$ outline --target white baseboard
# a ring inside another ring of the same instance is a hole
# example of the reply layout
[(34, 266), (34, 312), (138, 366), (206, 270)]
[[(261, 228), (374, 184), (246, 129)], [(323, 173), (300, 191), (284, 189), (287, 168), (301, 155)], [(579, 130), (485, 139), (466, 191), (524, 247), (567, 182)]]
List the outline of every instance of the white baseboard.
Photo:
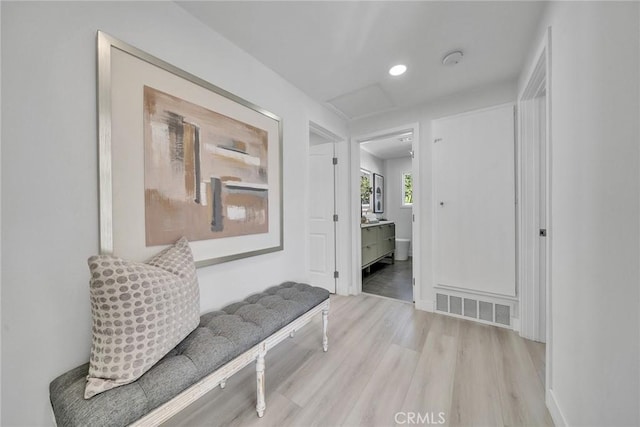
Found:
[(518, 318), (512, 318), (512, 327), (514, 331), (519, 333), (520, 331), (520, 319)]
[(415, 303), (415, 308), (419, 310), (430, 312), (434, 312), (434, 306), (433, 301), (429, 300), (416, 300)]
[(554, 393), (552, 389), (548, 389), (546, 396), (546, 404), (550, 414), (556, 427), (563, 427), (568, 425), (568, 424), (558, 404)]

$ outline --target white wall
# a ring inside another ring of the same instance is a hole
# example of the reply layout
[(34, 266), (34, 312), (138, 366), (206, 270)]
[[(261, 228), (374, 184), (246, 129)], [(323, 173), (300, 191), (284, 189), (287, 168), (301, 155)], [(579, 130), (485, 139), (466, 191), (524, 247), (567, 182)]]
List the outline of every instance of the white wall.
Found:
[[(552, 322), (550, 407), (558, 424), (579, 425), (640, 425), (639, 405), (640, 399), (639, 383), (640, 357), (638, 329), (639, 322), (640, 196), (639, 159), (640, 155), (639, 104), (640, 61), (639, 6), (638, 2), (558, 2), (550, 5), (531, 50), (532, 57), (548, 26), (552, 26), (551, 49), (551, 219), (549, 230), (551, 242), (551, 286)], [(522, 90), (526, 77), (523, 73), (520, 85)]]
[(365, 169), (373, 173), (384, 175), (384, 161), (376, 156), (366, 151), (361, 148), (360, 153), (360, 165), (361, 169)]
[(419, 140), (413, 143), (420, 147), (414, 147), (420, 167), (419, 183), (414, 183), (418, 191), (414, 193), (414, 198), (421, 198), (421, 204), (419, 237), (422, 243), (420, 259), (413, 262), (420, 262), (421, 268), (420, 277), (421, 301), (415, 304), (419, 307), (432, 307), (433, 289), (433, 278), (432, 261), (433, 251), (432, 212), (433, 206), (432, 183), (432, 147), (431, 120), (463, 112), (515, 101), (516, 97), (516, 82), (506, 82), (483, 87), (477, 90), (451, 96), (423, 105), (408, 109), (401, 110), (361, 119), (350, 123), (351, 135), (356, 136), (365, 135), (392, 128), (404, 126), (410, 123), (419, 123)]
[(98, 192), (96, 116), (96, 30), (100, 29), (281, 116), (284, 124), (284, 251), (199, 270), (202, 311), (216, 308), (286, 279), (305, 280), (307, 273), (307, 216), (306, 190), (308, 186), (305, 160), (308, 154), (310, 120), (346, 138), (346, 126), (339, 118), (311, 100), (272, 71), (197, 21), (172, 2), (27, 2), (1, 2), (2, 76), (2, 246), (4, 250), (2, 262), (2, 425), (49, 425), (48, 383), (58, 375), (88, 360), (90, 341), (90, 314), (86, 258), (98, 251)]
[(396, 238), (411, 239), (412, 227), (412, 207), (402, 206), (403, 196), (402, 192), (403, 186), (402, 174), (406, 172), (412, 173), (412, 160), (409, 156), (404, 158), (390, 159), (384, 161), (385, 191), (386, 195), (385, 206), (385, 217), (390, 220), (394, 221), (396, 225)]
[[(0, 349), (2, 348), (2, 333), (3, 329), (2, 316), (2, 276), (1, 272), (2, 268), (1, 266), (2, 254), (2, 226), (1, 228), (2, 220), (2, 189), (0, 184)], [(2, 145), (1, 141), (2, 129), (2, 116), (0, 113), (0, 178), (2, 175)], [(2, 388), (0, 385), (0, 424), (2, 419)], [(2, 355), (0, 351), (0, 381), (2, 377)], [(2, 79), (2, 58), (0, 54), (0, 83)], [(0, 24), (2, 21), (2, 8), (0, 4)], [(1, 31), (0, 32), (0, 46), (2, 46), (2, 42)], [(1, 83), (0, 86), (0, 101), (2, 98), (1, 91)], [(1, 177), (0, 182), (1, 184)]]

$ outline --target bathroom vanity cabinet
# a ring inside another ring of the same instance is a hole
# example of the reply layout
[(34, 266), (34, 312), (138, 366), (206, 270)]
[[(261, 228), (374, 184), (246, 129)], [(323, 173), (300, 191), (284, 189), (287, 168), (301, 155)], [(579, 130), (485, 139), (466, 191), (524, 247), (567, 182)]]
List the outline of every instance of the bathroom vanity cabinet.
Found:
[(380, 221), (382, 222), (371, 224), (361, 224), (361, 231), (362, 253), (362, 269), (366, 268), (386, 257), (390, 256), (393, 264), (395, 248), (395, 223), (388, 221)]

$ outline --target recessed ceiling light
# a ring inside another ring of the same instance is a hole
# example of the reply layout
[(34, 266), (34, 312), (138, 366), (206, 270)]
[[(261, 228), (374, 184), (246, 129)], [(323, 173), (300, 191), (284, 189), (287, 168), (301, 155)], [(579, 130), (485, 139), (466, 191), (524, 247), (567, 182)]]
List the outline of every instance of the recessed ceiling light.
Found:
[(394, 66), (389, 69), (389, 74), (393, 76), (398, 76), (403, 74), (406, 72), (407, 68), (405, 65), (399, 64)]

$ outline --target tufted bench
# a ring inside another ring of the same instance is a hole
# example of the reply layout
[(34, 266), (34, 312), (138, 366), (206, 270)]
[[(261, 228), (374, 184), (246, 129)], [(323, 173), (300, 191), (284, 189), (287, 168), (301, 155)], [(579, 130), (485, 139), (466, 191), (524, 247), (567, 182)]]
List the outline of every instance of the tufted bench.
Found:
[(156, 425), (166, 420), (218, 385), (224, 388), (227, 378), (256, 360), (257, 382), (257, 413), (262, 418), (266, 407), (264, 392), (264, 357), (267, 351), (310, 321), (315, 314), (323, 313), (323, 349), (327, 351), (327, 327), (329, 304), (329, 292), (323, 289), (299, 283), (287, 282), (228, 306), (219, 311), (210, 312), (201, 316), (199, 326), (161, 360), (135, 382), (106, 391), (89, 399), (83, 398), (88, 370), (88, 363), (71, 370), (52, 381), (50, 385), (50, 398), (57, 426), (99, 426)]

